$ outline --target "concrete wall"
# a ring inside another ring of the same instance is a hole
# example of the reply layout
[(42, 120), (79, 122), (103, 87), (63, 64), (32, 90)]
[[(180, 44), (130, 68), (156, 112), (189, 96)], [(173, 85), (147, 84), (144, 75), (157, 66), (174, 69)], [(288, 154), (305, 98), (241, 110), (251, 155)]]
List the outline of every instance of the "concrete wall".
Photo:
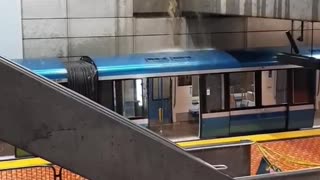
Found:
[[(22, 45), (22, 41), (21, 18), (21, 5), (19, 0), (1, 0), (0, 3), (0, 43), (0, 56), (8, 58), (22, 58), (23, 54)], [(0, 141), (0, 160), (10, 159), (14, 157), (15, 152), (14, 151), (14, 147), (4, 142)]]
[(21, 20), (21, 5), (19, 0), (1, 0), (0, 3), (0, 42), (1, 40), (0, 47), (0, 56), (3, 56), (9, 58), (22, 58), (22, 41)]
[[(203, 20), (182, 18), (174, 20), (166, 17), (133, 17), (133, 0), (72, 0), (22, 0), (23, 33), (24, 55), (27, 58), (40, 57), (76, 57), (84, 55), (100, 56), (125, 54), (154, 51), (172, 48), (200, 48), (204, 47), (235, 48), (243, 48), (245, 44), (245, 18), (212, 18)], [(235, 43), (227, 43), (232, 40)], [(172, 36), (173, 32), (178, 35)]]
[[(213, 47), (223, 49), (228, 49), (252, 47), (264, 47), (289, 45), (285, 35), (285, 31), (291, 28), (291, 21), (287, 20), (260, 19), (254, 18), (235, 17), (183, 18), (173, 19), (162, 16), (143, 15), (134, 16), (134, 4), (132, 0), (22, 0), (23, 45), (25, 58), (48, 57), (60, 57), (72, 60), (82, 55), (101, 56), (128, 54), (163, 50), (173, 48), (193, 49), (194, 48), (208, 48)], [(316, 30), (315, 37), (316, 42), (320, 42), (319, 36), (320, 30)], [(320, 25), (314, 25), (319, 29)], [(310, 36), (309, 31), (305, 34)], [(308, 24), (306, 28), (311, 27)], [(298, 24), (294, 27), (298, 28)]]

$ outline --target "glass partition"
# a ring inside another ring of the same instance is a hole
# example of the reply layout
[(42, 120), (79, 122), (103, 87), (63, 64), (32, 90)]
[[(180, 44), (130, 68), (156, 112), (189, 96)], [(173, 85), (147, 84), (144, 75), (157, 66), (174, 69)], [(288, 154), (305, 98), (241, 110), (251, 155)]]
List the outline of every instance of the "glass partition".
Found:
[(230, 85), (230, 108), (233, 109), (240, 108), (255, 107), (256, 105), (255, 80), (255, 73), (253, 72), (243, 72), (239, 73), (232, 73), (229, 75)]
[(288, 103), (287, 102), (287, 70), (274, 70), (270, 71), (262, 71), (261, 74), (261, 78), (262, 104), (264, 106), (279, 105)]

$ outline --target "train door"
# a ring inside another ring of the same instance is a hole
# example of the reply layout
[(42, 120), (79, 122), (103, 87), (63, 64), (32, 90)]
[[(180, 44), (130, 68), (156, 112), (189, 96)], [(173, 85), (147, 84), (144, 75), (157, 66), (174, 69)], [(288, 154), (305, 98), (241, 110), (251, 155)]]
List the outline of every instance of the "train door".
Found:
[(172, 77), (172, 108), (173, 114), (172, 112), (173, 121), (172, 125), (173, 129), (169, 138), (173, 141), (184, 141), (195, 140), (199, 139), (199, 132), (200, 110), (199, 87), (199, 75), (183, 75), (185, 76)]
[(311, 128), (314, 122), (315, 108), (314, 101), (315, 103), (315, 78), (316, 74), (314, 70), (306, 69), (293, 69), (289, 71), (289, 77), (290, 81), (289, 86), (289, 95), (290, 99), (288, 115), (288, 119), (287, 126), (288, 130), (292, 130), (304, 128)]
[(172, 99), (171, 101), (172, 91), (171, 92), (172, 85), (171, 78), (169, 77), (161, 77), (159, 78), (149, 78), (148, 81), (148, 109), (149, 127), (154, 130), (163, 132), (162, 131), (162, 125), (172, 123)]
[(200, 133), (200, 137), (203, 138), (223, 137), (229, 135), (229, 131), (230, 118), (228, 108), (228, 104), (225, 103), (229, 95), (225, 93), (225, 87), (228, 82), (225, 75), (221, 74), (210, 74), (208, 75), (202, 75), (200, 79), (200, 92), (201, 96), (200, 100), (201, 108)]

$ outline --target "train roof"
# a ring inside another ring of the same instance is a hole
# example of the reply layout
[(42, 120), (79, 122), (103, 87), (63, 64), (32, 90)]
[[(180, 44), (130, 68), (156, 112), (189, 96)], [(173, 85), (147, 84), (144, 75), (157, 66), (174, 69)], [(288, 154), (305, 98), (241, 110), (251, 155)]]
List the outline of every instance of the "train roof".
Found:
[[(277, 69), (283, 66), (275, 59), (275, 55), (279, 52), (288, 52), (288, 48), (265, 48), (261, 49), (256, 49), (234, 50), (227, 51), (213, 50), (201, 50), (174, 52), (165, 52), (125, 55), (127, 56), (101, 57), (91, 57), (97, 66), (100, 80), (113, 79), (126, 79), (148, 77), (168, 76), (194, 74), (217, 73), (242, 71), (246, 71), (268, 69)], [(59, 82), (67, 80), (67, 71), (63, 62), (57, 58), (52, 58), (50, 59), (29, 59), (13, 60), (17, 63), (29, 69), (38, 74)], [(305, 49), (303, 53), (305, 54), (309, 51)]]
[(47, 78), (52, 80), (61, 82), (62, 81), (67, 81), (67, 70), (62, 60), (58, 58), (41, 58), (39, 59), (20, 59), (12, 60), (16, 63), (22, 66), (27, 68), (33, 72), (39, 75), (41, 75)]
[[(235, 71), (251, 70), (258, 67), (263, 67), (276, 66), (281, 65), (273, 58), (275, 54), (270, 51), (257, 53), (253, 51), (228, 51), (230, 52), (215, 50), (203, 50), (199, 51), (170, 52), (162, 53), (158, 53), (138, 54), (127, 56), (119, 56), (108, 58), (93, 58), (98, 68), (100, 79), (124, 79), (131, 78), (150, 77), (167, 76), (180, 75), (193, 74), (216, 73)], [(250, 56), (254, 54), (254, 57)]]

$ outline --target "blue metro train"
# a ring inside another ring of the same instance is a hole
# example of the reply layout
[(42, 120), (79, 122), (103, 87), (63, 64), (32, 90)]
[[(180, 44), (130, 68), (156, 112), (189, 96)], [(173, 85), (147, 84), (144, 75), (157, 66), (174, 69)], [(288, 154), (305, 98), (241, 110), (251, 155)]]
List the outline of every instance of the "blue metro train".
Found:
[[(26, 59), (14, 61), (36, 73), (77, 91), (86, 96), (80, 89), (86, 86), (86, 90), (96, 93), (94, 100), (126, 117), (133, 122), (146, 127), (175, 141), (181, 141), (206, 138), (210, 138), (269, 132), (286, 131), (313, 127), (315, 108), (316, 70), (302, 68), (298, 66), (279, 63), (275, 57), (278, 52), (288, 52), (285, 47), (275, 49), (256, 49), (221, 51), (217, 50), (204, 50), (150, 53), (111, 57), (83, 57), (86, 61), (82, 64), (72, 65), (57, 58), (51, 59)], [(93, 76), (92, 71), (83, 72), (85, 63), (95, 65), (96, 80), (88, 81)], [(310, 54), (309, 49), (303, 49), (302, 54), (306, 55)]]

